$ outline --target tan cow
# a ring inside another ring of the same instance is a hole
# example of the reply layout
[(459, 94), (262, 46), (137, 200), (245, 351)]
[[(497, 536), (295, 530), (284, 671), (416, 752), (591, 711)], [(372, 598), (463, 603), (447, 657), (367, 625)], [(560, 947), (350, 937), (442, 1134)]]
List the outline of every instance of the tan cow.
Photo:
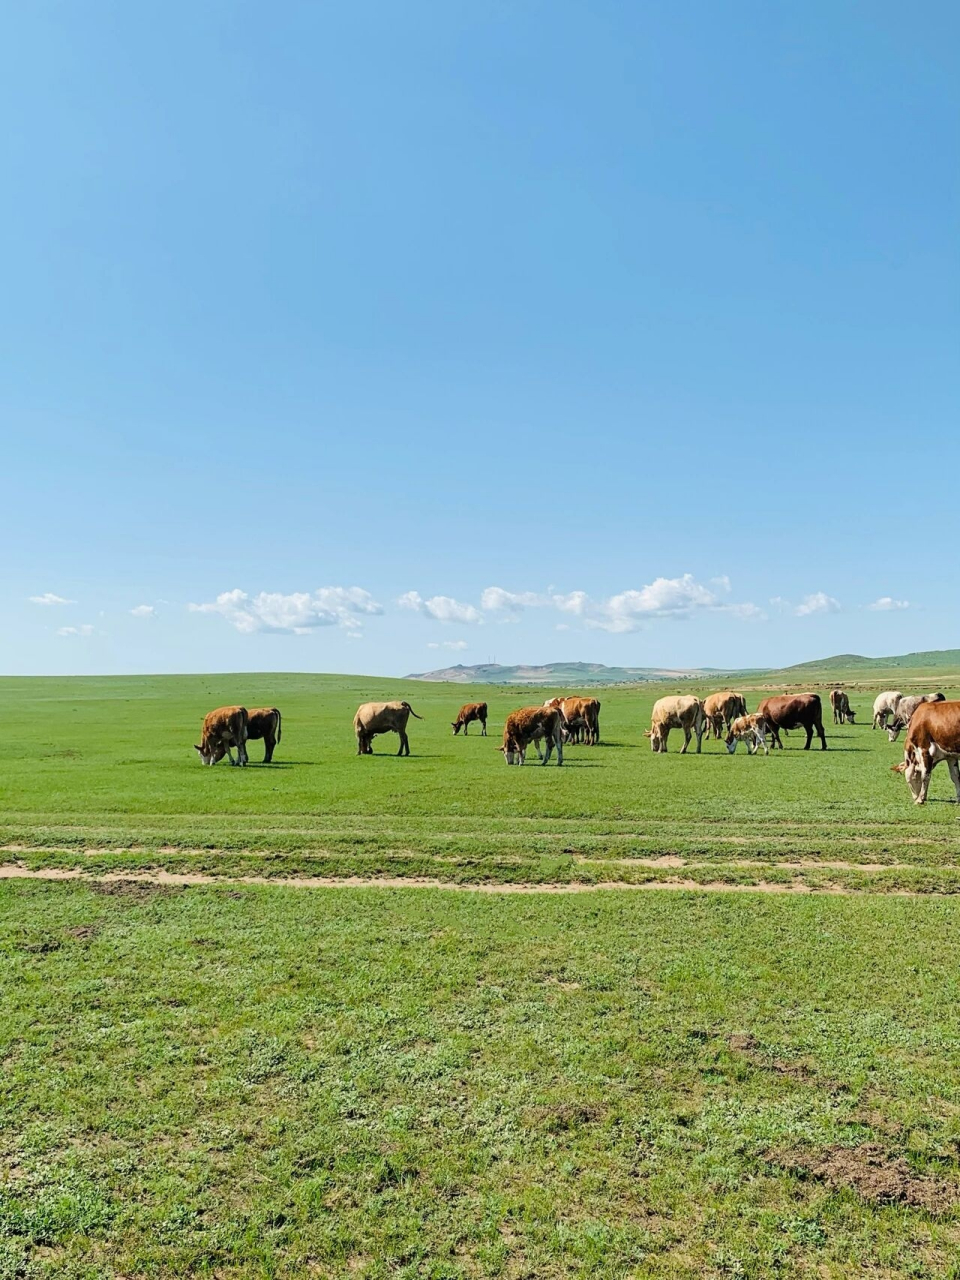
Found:
[(650, 738), (652, 751), (666, 753), (670, 729), (679, 728), (684, 732), (684, 744), (679, 754), (686, 754), (692, 736), (696, 736), (697, 743), (696, 752), (701, 754), (701, 742), (706, 723), (702, 702), (692, 695), (678, 695), (661, 698), (654, 705), (651, 718), (651, 729), (644, 734)]
[(281, 713), (276, 707), (251, 709), (248, 714), (248, 728), (247, 741), (263, 739), (265, 747), (264, 763), (270, 764), (276, 745), (281, 739)]
[(563, 718), (568, 742), (584, 741), (587, 745), (599, 745), (599, 716), (601, 704), (595, 697), (570, 696), (564, 698), (556, 697), (545, 702), (544, 706), (559, 709)]
[(458, 735), (462, 726), (464, 732), (464, 736), (468, 736), (468, 725), (473, 722), (479, 722), (481, 726), (481, 736), (487, 736), (487, 702), (466, 704), (461, 707), (456, 720), (452, 724), (454, 736)]
[(855, 714), (851, 708), (847, 693), (839, 688), (835, 688), (830, 691), (829, 699), (833, 714), (833, 724), (855, 724)]
[(904, 749), (904, 761), (893, 767), (894, 771), (903, 773), (912, 793), (916, 804), (921, 805), (926, 802), (932, 771), (940, 761), (945, 760), (955, 789), (957, 801), (960, 802), (960, 701), (938, 701), (924, 703), (917, 707), (910, 719)]
[[(563, 764), (563, 735), (564, 721), (559, 708), (544, 706), (522, 708), (511, 712), (506, 719), (503, 734), (503, 744), (499, 749), (508, 765), (524, 765), (526, 750), (532, 741), (543, 766), (548, 764), (554, 746), (556, 750), (558, 767)], [(546, 756), (540, 751), (540, 740), (546, 740)]]
[[(204, 718), (200, 745), (194, 744), (203, 764), (211, 767), (227, 755), (232, 765), (246, 766), (248, 759), (245, 745), (248, 735), (248, 711), (239, 705), (219, 708), (207, 714)], [(238, 760), (234, 761), (230, 748), (237, 747)]]
[(406, 728), (409, 716), (421, 719), (406, 700), (387, 702), (371, 702), (360, 705), (355, 715), (354, 726), (358, 747), (357, 754), (372, 754), (372, 740), (376, 735), (395, 731), (401, 740), (397, 756), (409, 755), (410, 751)]
[(734, 719), (746, 715), (746, 702), (743, 696), (735, 692), (727, 690), (709, 695), (702, 704), (707, 724), (708, 736), (711, 730), (715, 739), (721, 738), (724, 728), (728, 730)]
[(730, 755), (735, 753), (738, 742), (742, 741), (746, 743), (748, 754), (755, 754), (761, 747), (765, 755), (770, 754), (766, 744), (767, 722), (759, 713), (736, 717), (729, 726), (725, 742)]

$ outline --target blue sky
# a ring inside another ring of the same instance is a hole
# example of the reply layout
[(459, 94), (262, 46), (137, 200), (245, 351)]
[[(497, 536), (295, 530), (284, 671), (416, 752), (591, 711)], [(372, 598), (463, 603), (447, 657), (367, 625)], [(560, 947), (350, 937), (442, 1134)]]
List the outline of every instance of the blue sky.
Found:
[(585, 660), (634, 665), (769, 666), (848, 650), (877, 654), (960, 645), (960, 614), (948, 532), (958, 452), (960, 9), (947, 3), (505, 4), (37, 3), (9, 10), (0, 151), (8, 198), (1, 203), (4, 497), (0, 670), (10, 673), (290, 669), (400, 674), (455, 662)]

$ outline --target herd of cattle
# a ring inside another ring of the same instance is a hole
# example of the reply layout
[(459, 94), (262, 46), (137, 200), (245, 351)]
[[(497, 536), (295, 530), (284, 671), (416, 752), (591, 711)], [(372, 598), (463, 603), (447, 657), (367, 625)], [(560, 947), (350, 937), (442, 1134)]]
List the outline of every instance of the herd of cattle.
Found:
[[(701, 699), (692, 695), (664, 696), (654, 704), (648, 736), (654, 753), (665, 753), (672, 729), (683, 732), (683, 755), (694, 738), (700, 754), (704, 735), (723, 740), (731, 755), (743, 741), (749, 753), (769, 753), (768, 742), (782, 750), (781, 732), (802, 729), (805, 734), (804, 750), (808, 750), (816, 733), (822, 750), (827, 750), (820, 696), (814, 692), (768, 697), (750, 714), (743, 696), (728, 689)], [(917, 804), (926, 802), (932, 768), (945, 759), (960, 803), (960, 702), (947, 702), (942, 693), (904, 697), (899, 691), (884, 691), (874, 700), (872, 728), (885, 730), (892, 743), (907, 729), (903, 761), (893, 768), (904, 775)], [(508, 765), (524, 765), (528, 748), (533, 745), (542, 764), (547, 764), (555, 750), (558, 766), (563, 764), (563, 747), (571, 743), (600, 744), (600, 702), (594, 697), (569, 696), (551, 698), (541, 705), (521, 708), (507, 715), (500, 749)], [(204, 718), (201, 743), (195, 747), (205, 765), (214, 765), (226, 755), (232, 764), (247, 765), (246, 742), (262, 738), (265, 745), (264, 763), (269, 763), (281, 735), (281, 713), (276, 707), (253, 709), (233, 705), (212, 711)], [(409, 755), (408, 718), (423, 719), (404, 701), (362, 703), (353, 718), (358, 755), (371, 755), (374, 737), (395, 732), (401, 741), (397, 755)], [(479, 702), (463, 705), (452, 723), (453, 734), (468, 736), (470, 724), (479, 724), (481, 736), (487, 736), (487, 703)], [(835, 724), (855, 724), (855, 715), (846, 692), (836, 687), (828, 695)]]

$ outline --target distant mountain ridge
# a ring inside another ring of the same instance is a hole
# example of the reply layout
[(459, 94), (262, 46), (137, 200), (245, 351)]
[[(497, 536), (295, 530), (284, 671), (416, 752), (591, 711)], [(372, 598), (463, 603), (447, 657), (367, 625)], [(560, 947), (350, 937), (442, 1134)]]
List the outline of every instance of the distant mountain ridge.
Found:
[(412, 674), (404, 678), (414, 680), (471, 684), (575, 685), (636, 683), (674, 678), (678, 679), (695, 678), (716, 674), (718, 669), (708, 668), (693, 669), (609, 667), (603, 664), (578, 662), (566, 662), (540, 665), (515, 665), (481, 664), (470, 666), (458, 665), (423, 673)]

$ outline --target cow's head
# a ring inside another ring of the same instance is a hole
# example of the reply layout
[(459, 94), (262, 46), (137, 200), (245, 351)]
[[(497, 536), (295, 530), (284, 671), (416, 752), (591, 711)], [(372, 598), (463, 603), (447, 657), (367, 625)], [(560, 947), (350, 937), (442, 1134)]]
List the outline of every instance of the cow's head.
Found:
[(515, 740), (511, 737), (505, 737), (503, 745), (497, 749), (502, 752), (505, 760), (508, 765), (520, 764), (520, 750)]
[(226, 753), (222, 744), (218, 743), (214, 745), (204, 743), (203, 747), (194, 743), (194, 748), (198, 753), (203, 764), (207, 766), (212, 766), (222, 759)]
[(451, 722), (453, 730), (454, 736), (458, 735), (459, 731), (462, 726), (462, 721), (458, 720), (454, 722)]
[(902, 773), (909, 786), (915, 802), (920, 802), (923, 783), (923, 774), (919, 766), (918, 752), (911, 748), (908, 740), (908, 744), (905, 748), (904, 760), (899, 764), (892, 767), (892, 771)]
[(844, 716), (845, 722), (849, 724), (855, 724), (855, 712), (851, 709), (845, 710)]
[[(901, 721), (895, 720), (886, 725), (886, 729), (888, 740), (892, 743), (896, 742), (899, 736), (902, 726)], [(897, 771), (903, 771), (903, 765), (895, 766)]]

